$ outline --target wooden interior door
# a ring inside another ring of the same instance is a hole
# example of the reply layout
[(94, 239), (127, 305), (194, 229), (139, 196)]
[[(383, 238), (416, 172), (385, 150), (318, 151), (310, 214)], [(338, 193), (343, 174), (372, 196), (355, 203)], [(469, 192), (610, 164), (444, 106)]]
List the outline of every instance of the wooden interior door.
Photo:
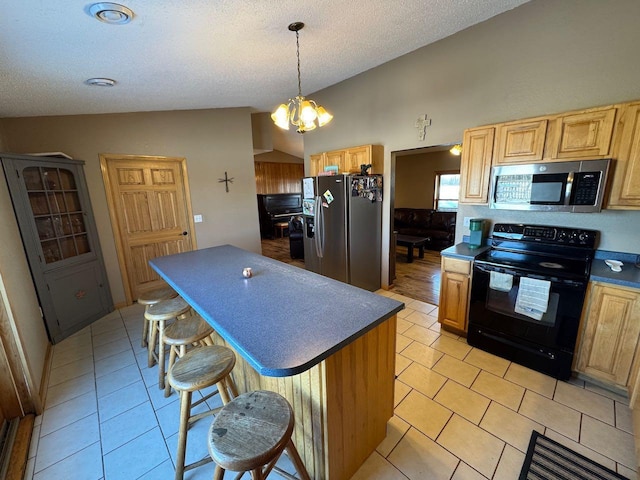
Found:
[(186, 171), (186, 162), (184, 158), (111, 155), (100, 155), (102, 172), (107, 192), (109, 208), (128, 305), (144, 292), (165, 284), (147, 262), (153, 258), (192, 250), (196, 248), (194, 229)]

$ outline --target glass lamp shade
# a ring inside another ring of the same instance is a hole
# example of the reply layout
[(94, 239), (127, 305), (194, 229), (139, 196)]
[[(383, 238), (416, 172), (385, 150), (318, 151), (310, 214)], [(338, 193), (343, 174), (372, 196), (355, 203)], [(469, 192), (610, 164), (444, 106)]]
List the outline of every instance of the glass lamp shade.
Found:
[(319, 127), (321, 127), (327, 124), (332, 120), (333, 116), (328, 112), (322, 106), (318, 106), (316, 110), (317, 111), (318, 119), (318, 123)]
[(310, 101), (305, 100), (300, 103), (299, 117), (301, 122), (306, 126), (314, 122), (318, 116), (316, 111), (314, 107)]
[(299, 128), (297, 131), (300, 133), (304, 133), (305, 132), (314, 130), (316, 128), (316, 124), (314, 122), (310, 122), (308, 123), (303, 123)]
[(281, 128), (287, 130), (289, 129), (289, 110), (287, 104), (282, 104), (272, 113), (271, 117), (275, 124), (276, 125)]
[(462, 149), (462, 145), (460, 144), (456, 144), (450, 149), (450, 153), (457, 156), (461, 155)]

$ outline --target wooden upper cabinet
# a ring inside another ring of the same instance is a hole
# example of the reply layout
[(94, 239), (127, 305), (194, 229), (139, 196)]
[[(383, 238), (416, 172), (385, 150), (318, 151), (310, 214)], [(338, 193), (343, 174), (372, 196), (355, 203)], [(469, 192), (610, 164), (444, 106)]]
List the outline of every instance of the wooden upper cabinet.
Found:
[(493, 148), (495, 133), (495, 127), (469, 129), (464, 132), (462, 157), (461, 162), (460, 194), (459, 202), (463, 204), (487, 204)]
[(360, 166), (364, 164), (372, 164), (369, 174), (382, 174), (384, 166), (383, 163), (383, 145), (365, 145), (356, 147), (310, 155), (310, 175), (313, 176), (324, 171), (325, 166), (333, 165), (338, 167), (338, 173), (344, 173), (359, 174), (361, 170)]
[(325, 161), (325, 153), (321, 153), (317, 154), (310, 155), (310, 169), (309, 176), (314, 176), (318, 173), (324, 171)]
[(359, 174), (361, 171), (361, 165), (365, 164), (371, 164), (371, 148), (370, 144), (365, 146), (348, 149), (346, 153), (346, 167), (345, 171), (347, 171), (350, 173)]
[(577, 113), (558, 116), (554, 121), (555, 125), (549, 130), (554, 133), (550, 136), (548, 157), (552, 159), (590, 159), (607, 158), (611, 154), (612, 136), (617, 109), (613, 106), (601, 109), (591, 110), (581, 113)]
[(630, 288), (614, 286), (608, 284), (592, 283), (585, 303), (586, 307), (583, 314), (583, 330), (576, 362), (576, 370), (612, 385), (625, 388), (628, 383), (633, 359), (637, 349), (640, 332), (640, 291)]
[(614, 150), (614, 161), (612, 172), (611, 190), (607, 208), (640, 209), (640, 102), (624, 106), (621, 113)]
[(335, 151), (325, 152), (325, 166), (338, 166), (338, 173), (341, 173), (345, 171), (344, 168), (345, 164), (346, 152), (345, 150), (339, 150)]
[(548, 122), (547, 119), (540, 119), (522, 122), (514, 122), (498, 125), (497, 130), (496, 154), (494, 157), (494, 164), (505, 164), (527, 162), (527, 163), (541, 161), (543, 158), (547, 126)]

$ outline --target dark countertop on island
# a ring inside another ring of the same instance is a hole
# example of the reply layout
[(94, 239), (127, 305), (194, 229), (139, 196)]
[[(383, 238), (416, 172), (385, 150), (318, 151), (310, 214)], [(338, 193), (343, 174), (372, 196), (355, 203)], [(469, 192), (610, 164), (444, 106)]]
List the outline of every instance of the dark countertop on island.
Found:
[[(156, 258), (150, 261), (151, 266), (228, 342), (262, 375), (276, 377), (296, 375), (310, 368), (403, 309), (404, 303), (256, 254), (228, 245)], [(253, 276), (245, 279), (242, 273), (244, 267), (251, 267)]]

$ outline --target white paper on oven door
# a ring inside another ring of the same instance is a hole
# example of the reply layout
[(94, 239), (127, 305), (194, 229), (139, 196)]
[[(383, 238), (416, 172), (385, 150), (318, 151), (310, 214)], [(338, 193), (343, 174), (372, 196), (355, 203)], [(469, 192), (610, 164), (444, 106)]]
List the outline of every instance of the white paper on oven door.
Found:
[(541, 320), (548, 307), (551, 281), (541, 280), (525, 277), (520, 277), (520, 284), (517, 296), (514, 310), (518, 313), (525, 315), (537, 320)]
[(513, 275), (498, 272), (490, 271), (490, 288), (494, 290), (506, 292), (510, 291), (513, 285)]

